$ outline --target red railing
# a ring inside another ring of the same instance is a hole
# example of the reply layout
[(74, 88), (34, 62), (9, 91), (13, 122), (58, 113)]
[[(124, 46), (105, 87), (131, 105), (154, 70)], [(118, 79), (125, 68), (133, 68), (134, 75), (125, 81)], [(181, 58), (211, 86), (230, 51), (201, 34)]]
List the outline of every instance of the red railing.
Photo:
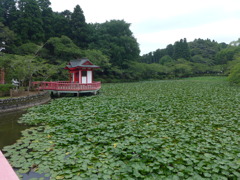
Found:
[(33, 82), (33, 85), (38, 85), (37, 89), (38, 88), (40, 90), (48, 90), (65, 91), (84, 91), (97, 90), (101, 88), (101, 82), (96, 82), (84, 84), (74, 83), (69, 82), (65, 81), (59, 81), (55, 82)]

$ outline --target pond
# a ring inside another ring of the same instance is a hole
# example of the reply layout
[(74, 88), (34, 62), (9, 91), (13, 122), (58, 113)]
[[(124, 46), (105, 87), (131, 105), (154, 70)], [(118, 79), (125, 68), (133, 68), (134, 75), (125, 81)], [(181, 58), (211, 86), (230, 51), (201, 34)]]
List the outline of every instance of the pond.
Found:
[(21, 137), (21, 131), (27, 129), (29, 126), (22, 124), (20, 124), (17, 122), (20, 117), (27, 112), (24, 110), (21, 110), (12, 112), (5, 113), (1, 113), (0, 116), (0, 151), (5, 146), (13, 144)]
[[(21, 116), (25, 113), (26, 113), (26, 110), (17, 110), (19, 111), (5, 113), (1, 113), (0, 116), (0, 150), (2, 150), (4, 146), (10, 145), (14, 144), (17, 140), (21, 138), (21, 131), (22, 131), (30, 127), (32, 127), (23, 124), (19, 124), (18, 121)], [(19, 173), (22, 175), (22, 179), (25, 180), (32, 178), (41, 178), (45, 180), (47, 180), (50, 178), (44, 177), (44, 174), (39, 174), (31, 171), (27, 173)]]

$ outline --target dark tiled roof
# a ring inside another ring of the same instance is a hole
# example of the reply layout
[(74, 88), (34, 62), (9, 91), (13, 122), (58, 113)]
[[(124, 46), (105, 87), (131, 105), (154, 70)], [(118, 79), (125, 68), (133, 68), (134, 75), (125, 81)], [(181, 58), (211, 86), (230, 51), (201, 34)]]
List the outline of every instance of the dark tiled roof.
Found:
[[(76, 67), (91, 68), (99, 68), (99, 66), (93, 65), (87, 58), (83, 58), (81, 59), (71, 60), (67, 66), (65, 67), (72, 68)], [(85, 64), (86, 62), (90, 62), (86, 64)]]

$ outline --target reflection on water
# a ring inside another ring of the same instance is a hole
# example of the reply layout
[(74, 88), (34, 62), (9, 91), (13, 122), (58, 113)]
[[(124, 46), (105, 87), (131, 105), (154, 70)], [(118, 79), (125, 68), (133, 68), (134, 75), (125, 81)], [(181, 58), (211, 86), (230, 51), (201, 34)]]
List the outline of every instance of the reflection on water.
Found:
[(22, 110), (21, 111), (17, 111), (9, 113), (0, 113), (0, 151), (5, 146), (13, 144), (21, 137), (21, 131), (29, 127), (30, 126), (25, 126), (27, 125), (17, 123), (18, 120), (22, 115), (23, 114), (27, 112)]
[[(17, 123), (17, 122), (22, 115), (23, 114), (27, 112), (22, 110), (21, 111), (17, 111), (9, 113), (1, 113), (0, 116), (0, 151), (5, 146), (13, 144), (21, 137), (21, 131), (26, 129), (30, 127), (31, 126), (25, 126), (27, 125)], [(44, 177), (45, 174), (39, 174), (35, 172), (30, 171), (29, 173), (23, 174), (19, 173), (22, 175), (22, 180), (27, 180), (33, 178), (40, 178), (44, 180), (48, 180), (51, 178), (47, 177)]]

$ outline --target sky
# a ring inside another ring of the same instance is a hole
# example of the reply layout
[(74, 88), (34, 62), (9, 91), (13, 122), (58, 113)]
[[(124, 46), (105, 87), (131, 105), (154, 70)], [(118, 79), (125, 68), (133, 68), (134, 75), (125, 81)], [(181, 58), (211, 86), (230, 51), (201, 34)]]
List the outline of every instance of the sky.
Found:
[(73, 12), (75, 6), (79, 4), (82, 9), (87, 23), (101, 23), (115, 19), (124, 21), (131, 24), (130, 28), (140, 47), (141, 55), (160, 49), (164, 49), (167, 45), (172, 44), (181, 39), (186, 38), (188, 42), (192, 41), (199, 38), (204, 39), (209, 39), (214, 40), (220, 43), (222, 42), (229, 43), (238, 40), (240, 37), (240, 0), (146, 0), (68, 0), (50, 0), (53, 11), (61, 12), (65, 10), (69, 10)]

